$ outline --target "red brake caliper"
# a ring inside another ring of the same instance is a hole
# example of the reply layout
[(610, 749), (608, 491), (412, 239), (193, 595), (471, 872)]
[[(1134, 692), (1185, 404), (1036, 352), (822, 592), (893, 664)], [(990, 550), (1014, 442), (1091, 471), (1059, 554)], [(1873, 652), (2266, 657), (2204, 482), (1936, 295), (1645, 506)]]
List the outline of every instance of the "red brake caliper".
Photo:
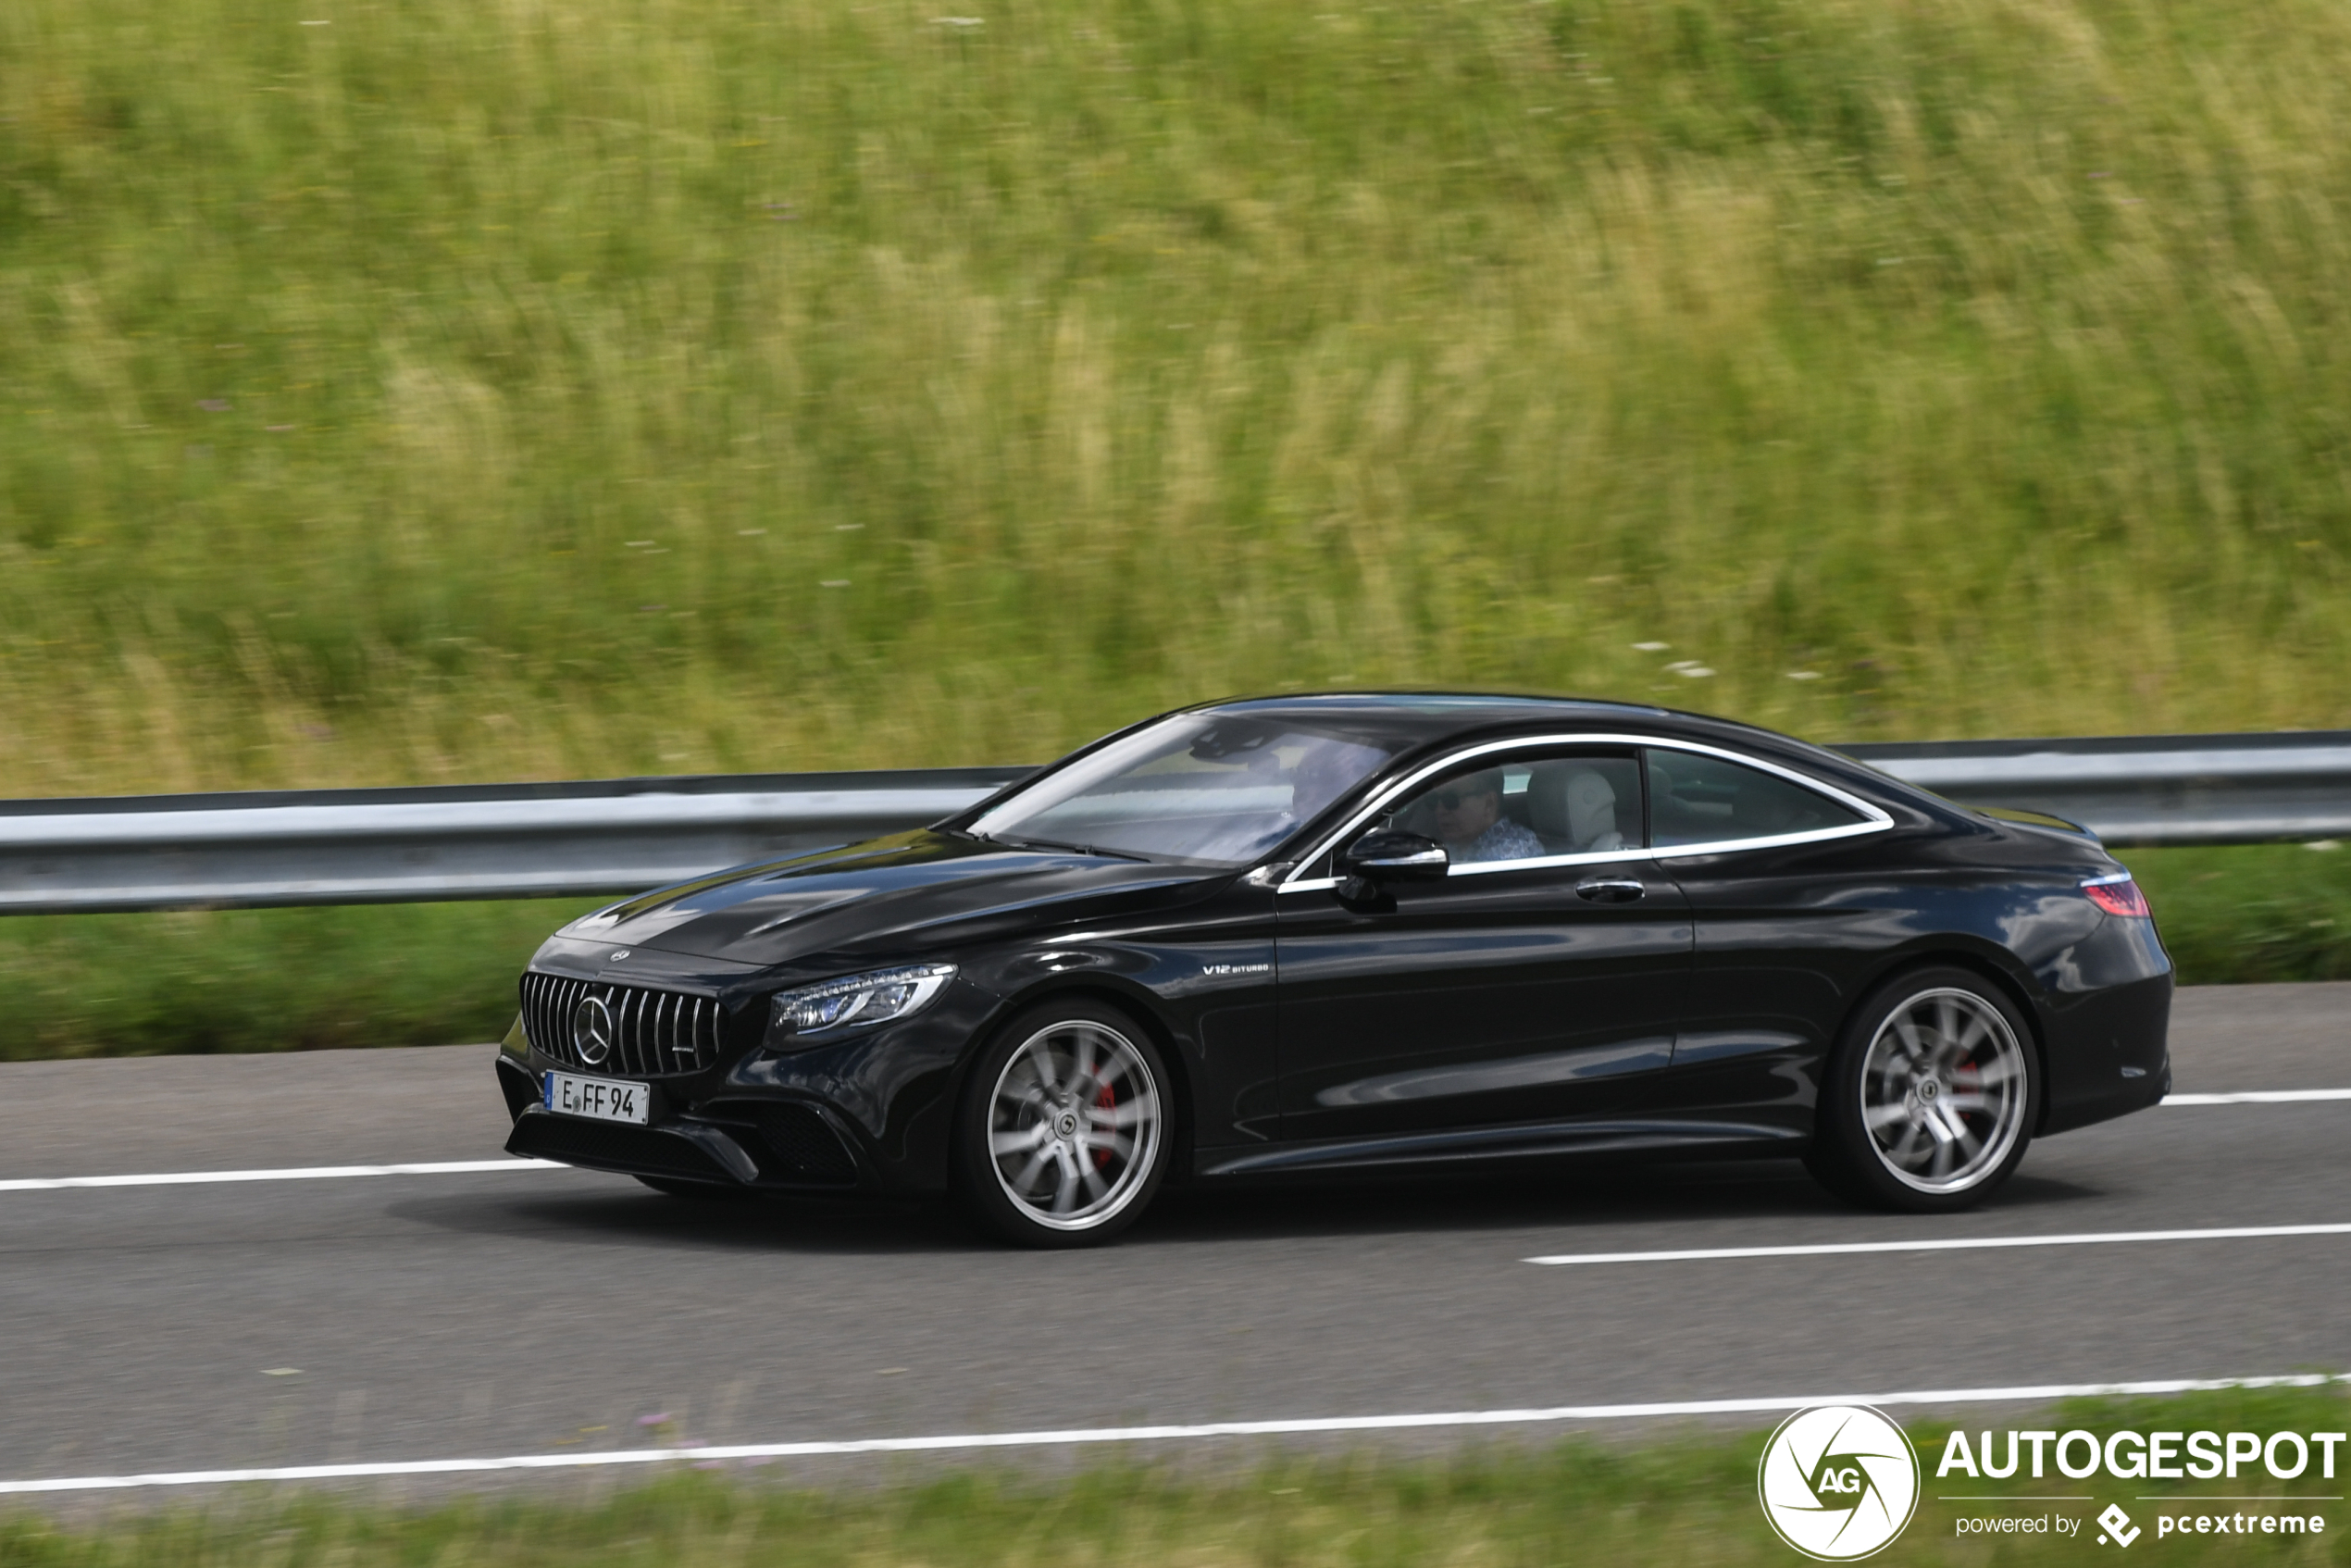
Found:
[[(1115, 1096), (1110, 1084), (1104, 1081), (1094, 1101), (1100, 1108), (1115, 1111), (1116, 1106)], [(1106, 1171), (1112, 1158), (1111, 1151), (1098, 1146), (1090, 1151), (1098, 1171)]]

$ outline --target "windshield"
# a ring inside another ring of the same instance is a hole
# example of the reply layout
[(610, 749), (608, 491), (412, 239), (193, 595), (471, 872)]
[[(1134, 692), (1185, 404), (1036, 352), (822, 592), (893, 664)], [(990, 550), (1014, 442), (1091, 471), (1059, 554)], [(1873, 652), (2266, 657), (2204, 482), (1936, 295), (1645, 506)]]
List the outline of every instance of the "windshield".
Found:
[(1151, 725), (1045, 777), (983, 815), (969, 829), (978, 836), (1008, 842), (1039, 842), (1225, 865), (1245, 865), (1272, 848), (1374, 772), (1394, 749), (1252, 717), (1189, 713)]

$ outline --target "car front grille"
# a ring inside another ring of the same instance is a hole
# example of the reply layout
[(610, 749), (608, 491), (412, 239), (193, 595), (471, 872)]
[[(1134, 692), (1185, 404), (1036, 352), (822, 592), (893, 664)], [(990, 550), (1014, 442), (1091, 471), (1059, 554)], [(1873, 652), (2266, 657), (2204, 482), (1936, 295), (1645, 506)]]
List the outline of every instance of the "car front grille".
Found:
[[(719, 1055), (721, 1008), (715, 999), (636, 987), (610, 985), (528, 972), (521, 979), (521, 1012), (529, 1042), (545, 1056), (590, 1070), (644, 1077), (679, 1076), (714, 1066)], [(613, 1021), (611, 1047), (601, 1062), (587, 1062), (575, 1037), (574, 1018), (582, 1002), (591, 996), (603, 1001)]]

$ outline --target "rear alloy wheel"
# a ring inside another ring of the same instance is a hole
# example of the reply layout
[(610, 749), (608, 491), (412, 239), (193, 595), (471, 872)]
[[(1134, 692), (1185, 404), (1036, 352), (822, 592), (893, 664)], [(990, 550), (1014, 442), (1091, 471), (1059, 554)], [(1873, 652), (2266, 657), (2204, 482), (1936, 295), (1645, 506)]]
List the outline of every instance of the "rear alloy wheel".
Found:
[(1171, 1144), (1167, 1074), (1147, 1034), (1130, 1019), (1106, 1004), (1047, 1004), (1015, 1020), (976, 1064), (964, 1096), (957, 1148), (960, 1195), (978, 1217), (1002, 1238), (1033, 1247), (1064, 1248), (1098, 1244), (1129, 1226), (1146, 1207), (1164, 1176)]
[(2039, 1101), (2039, 1068), (2025, 1026), (2011, 1004), (1983, 978), (1966, 970), (1937, 968), (1897, 977), (1858, 1010), (1830, 1066), (1809, 1165), (1824, 1184), (1857, 1202), (1916, 1212), (1946, 1212), (1971, 1206), (2003, 1183), (2023, 1157)]

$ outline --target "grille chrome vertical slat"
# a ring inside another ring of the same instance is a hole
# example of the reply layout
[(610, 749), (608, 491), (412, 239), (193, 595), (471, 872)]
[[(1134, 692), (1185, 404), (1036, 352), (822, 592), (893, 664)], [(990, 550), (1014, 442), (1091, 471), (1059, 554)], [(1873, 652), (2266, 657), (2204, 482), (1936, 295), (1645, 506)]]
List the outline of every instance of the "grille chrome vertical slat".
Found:
[[(677, 991), (591, 982), (565, 977), (526, 972), (520, 983), (521, 1009), (528, 1042), (543, 1056), (585, 1070), (640, 1077), (672, 1076), (708, 1069), (718, 1061), (724, 1011), (715, 999)], [(614, 1025), (612, 1051), (603, 1063), (590, 1064), (579, 1056), (572, 1031), (573, 1019), (581, 1002), (591, 996), (602, 998), (611, 1011)]]
[(585, 984), (575, 979), (567, 984), (559, 1002), (561, 1054), (567, 1063), (579, 1064), (581, 1060), (568, 1027), (569, 1021), (586, 990)]

